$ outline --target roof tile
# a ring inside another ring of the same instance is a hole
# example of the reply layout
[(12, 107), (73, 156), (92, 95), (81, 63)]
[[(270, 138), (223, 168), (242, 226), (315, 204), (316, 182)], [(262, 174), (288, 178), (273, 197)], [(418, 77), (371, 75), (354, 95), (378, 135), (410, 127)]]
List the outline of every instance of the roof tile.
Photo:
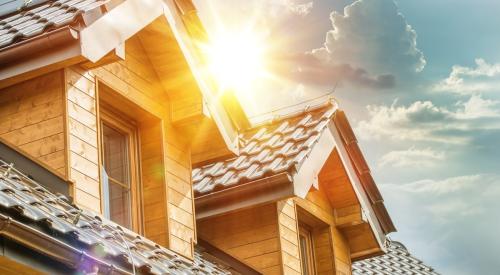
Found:
[(300, 165), (311, 150), (312, 146), (319, 138), (319, 133), (325, 129), (329, 120), (333, 116), (334, 108), (331, 104), (305, 112), (275, 120), (248, 130), (240, 135), (240, 141), (241, 147), (240, 156), (211, 164), (193, 170), (193, 180), (195, 195), (200, 195), (250, 181), (254, 181), (277, 173), (288, 172), (294, 173), (295, 165)]
[(382, 275), (403, 274), (426, 275), (437, 275), (439, 274), (432, 268), (426, 265), (420, 260), (411, 255), (402, 243), (395, 241), (389, 241), (389, 245), (387, 254), (353, 263), (352, 270), (353, 275), (381, 274)]
[(3, 16), (0, 20), (0, 49), (14, 44), (21, 40), (31, 38), (44, 32), (49, 30), (53, 27), (62, 27), (72, 24), (76, 19), (78, 15), (105, 3), (107, 1), (101, 0), (56, 0), (54, 1), (46, 1), (46, 3), (39, 4), (23, 9), (19, 9), (11, 14)]
[[(0, 160), (0, 213), (36, 229), (43, 228), (38, 234), (47, 235), (76, 249), (82, 249), (96, 258), (129, 271), (132, 264), (137, 268), (146, 268), (150, 274), (230, 274), (227, 270), (216, 264), (209, 261), (196, 250), (194, 261), (190, 261), (178, 255), (174, 252), (162, 247), (143, 237), (91, 212), (79, 209), (69, 204), (64, 196), (53, 194), (14, 168)], [(124, 266), (123, 261), (129, 264)]]

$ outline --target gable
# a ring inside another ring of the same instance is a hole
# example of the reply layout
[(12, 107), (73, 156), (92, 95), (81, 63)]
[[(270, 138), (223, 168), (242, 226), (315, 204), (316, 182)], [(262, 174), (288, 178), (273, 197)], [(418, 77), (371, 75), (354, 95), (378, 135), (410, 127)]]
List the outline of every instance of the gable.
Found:
[[(146, 45), (144, 49), (164, 91), (168, 94), (171, 103), (169, 113), (174, 126), (191, 137), (196, 124), (208, 118), (209, 134), (215, 134), (219, 137), (217, 154), (226, 156), (237, 153), (237, 127), (215, 93), (213, 83), (204, 74), (201, 68), (204, 64), (197, 47), (198, 39), (205, 39), (203, 28), (190, 1), (132, 0), (101, 1), (93, 0), (57, 0), (52, 2), (35, 1), (1, 18), (0, 35), (0, 87), (6, 87), (25, 80), (76, 64), (80, 64), (87, 68), (94, 68), (125, 59), (127, 40), (135, 35)], [(194, 152), (206, 153), (202, 140), (194, 143)]]

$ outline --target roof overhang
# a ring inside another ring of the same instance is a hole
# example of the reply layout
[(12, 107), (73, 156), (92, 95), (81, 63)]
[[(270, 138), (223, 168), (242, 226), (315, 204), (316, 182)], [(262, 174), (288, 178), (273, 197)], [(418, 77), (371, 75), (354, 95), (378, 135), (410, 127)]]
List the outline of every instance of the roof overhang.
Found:
[(208, 111), (218, 128), (227, 146), (233, 153), (238, 154), (238, 132), (228, 113), (224, 108), (215, 88), (214, 83), (204, 75), (200, 68), (203, 64), (194, 40), (189, 32), (183, 19), (182, 12), (174, 0), (121, 0), (108, 2), (81, 15), (86, 26), (78, 30), (69, 26), (37, 36), (22, 42), (0, 50), (0, 89), (31, 78), (72, 65), (84, 62), (97, 63), (108, 54), (116, 52), (118, 56), (123, 58), (123, 46), (126, 40), (144, 28), (160, 16), (165, 16), (187, 62), (202, 95)]
[[(195, 201), (197, 218), (199, 219), (222, 214), (244, 208), (256, 206), (260, 204), (276, 201), (293, 196), (305, 198), (312, 187), (319, 190), (319, 174), (331, 154), (336, 150), (338, 153), (358, 202), (361, 207), (363, 222), (367, 223), (380, 249), (385, 250), (386, 234), (395, 231), (374, 182), (366, 180), (371, 178), (369, 171), (361, 173), (359, 171), (361, 164), (357, 163), (359, 157), (353, 156), (361, 151), (353, 152), (352, 148), (345, 148), (356, 141), (347, 144), (344, 121), (336, 116), (343, 116), (342, 110), (336, 110), (335, 116), (328, 124), (326, 129), (322, 131), (318, 140), (313, 146), (309, 154), (302, 162), (297, 165), (296, 173), (287, 172), (240, 185), (198, 197)], [(271, 185), (280, 186), (280, 190), (287, 190), (281, 194)], [(352, 130), (347, 123), (347, 127)], [(284, 180), (276, 180), (281, 178)]]
[(229, 213), (234, 211), (288, 198), (295, 196), (292, 180), (288, 173), (282, 173), (270, 177), (240, 185), (198, 197), (195, 199), (196, 213), (196, 219), (203, 219)]
[(343, 141), (334, 122), (331, 122), (329, 126), (329, 130), (324, 133), (328, 133), (334, 141), (335, 145), (350, 181), (357, 198), (361, 206), (362, 212), (367, 220), (380, 248), (385, 251), (386, 235), (381, 226), (378, 218), (368, 197), (354, 168), (348, 153), (343, 143)]
[[(88, 11), (80, 16), (87, 27), (78, 30), (74, 27), (68, 26), (48, 32), (0, 50), (0, 88), (68, 66), (80, 63), (84, 61), (96, 62), (114, 50), (121, 51), (126, 40), (164, 13), (164, 7), (162, 0), (126, 0), (124, 1), (111, 1)], [(122, 23), (125, 17), (127, 20), (126, 24)]]

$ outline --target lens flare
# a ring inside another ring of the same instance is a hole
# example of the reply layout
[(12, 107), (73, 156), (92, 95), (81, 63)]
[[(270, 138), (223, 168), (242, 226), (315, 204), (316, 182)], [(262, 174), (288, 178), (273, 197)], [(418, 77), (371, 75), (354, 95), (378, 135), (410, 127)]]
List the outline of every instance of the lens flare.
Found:
[(207, 62), (207, 67), (209, 72), (215, 80), (221, 91), (232, 90), (239, 94), (249, 90), (253, 83), (255, 81), (265, 73), (265, 68), (263, 60), (264, 50), (263, 43), (258, 36), (251, 32), (232, 33), (230, 32), (221, 32), (211, 38), (210, 42), (202, 47), (206, 56)]

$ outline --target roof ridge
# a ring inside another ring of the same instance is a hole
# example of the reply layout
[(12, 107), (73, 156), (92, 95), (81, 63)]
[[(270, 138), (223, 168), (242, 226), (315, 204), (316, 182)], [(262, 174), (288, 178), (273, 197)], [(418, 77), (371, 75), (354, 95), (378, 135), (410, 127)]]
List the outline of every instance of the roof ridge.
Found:
[(331, 98), (324, 102), (318, 104), (312, 105), (306, 105), (303, 109), (289, 112), (285, 114), (281, 115), (277, 115), (268, 120), (265, 120), (257, 123), (240, 134), (241, 135), (252, 131), (264, 126), (277, 123), (278, 122), (302, 116), (319, 110), (323, 108), (332, 107), (336, 107), (337, 103), (335, 99)]

